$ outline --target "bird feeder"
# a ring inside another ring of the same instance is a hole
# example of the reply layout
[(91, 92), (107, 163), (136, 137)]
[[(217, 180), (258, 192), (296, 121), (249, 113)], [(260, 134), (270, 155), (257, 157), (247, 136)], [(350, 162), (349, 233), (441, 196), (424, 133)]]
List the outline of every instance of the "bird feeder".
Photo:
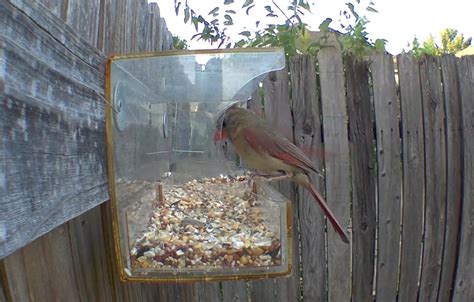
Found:
[(231, 144), (226, 142), (214, 143), (213, 137), (223, 111), (233, 104), (244, 106), (268, 72), (285, 68), (285, 53), (279, 49), (241, 49), (235, 50), (185, 51), (111, 57), (108, 62), (106, 82), (107, 106), (107, 138), (110, 193), (113, 214), (112, 227), (116, 258), (122, 281), (152, 281), (168, 282), (265, 278), (286, 275), (291, 272), (291, 204), (266, 182), (259, 181), (248, 175), (242, 164), (232, 150)]

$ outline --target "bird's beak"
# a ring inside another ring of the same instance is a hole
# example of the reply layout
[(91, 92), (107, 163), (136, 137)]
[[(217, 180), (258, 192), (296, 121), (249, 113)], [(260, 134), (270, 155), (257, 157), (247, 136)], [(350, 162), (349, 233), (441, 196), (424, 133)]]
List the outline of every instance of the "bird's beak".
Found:
[(226, 139), (228, 136), (227, 137), (227, 132), (222, 129), (217, 129), (214, 134), (214, 144), (217, 144), (218, 141)]

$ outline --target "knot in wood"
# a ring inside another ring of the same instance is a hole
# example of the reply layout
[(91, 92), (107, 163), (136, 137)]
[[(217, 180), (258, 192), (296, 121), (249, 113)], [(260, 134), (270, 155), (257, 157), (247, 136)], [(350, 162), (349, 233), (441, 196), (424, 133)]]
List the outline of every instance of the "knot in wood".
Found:
[(365, 231), (367, 229), (368, 225), (369, 224), (365, 221), (361, 223), (361, 227), (362, 231)]
[(274, 82), (278, 81), (277, 80), (277, 75), (275, 71), (273, 71), (269, 73), (268, 77), (269, 81)]
[(430, 104), (433, 109), (436, 109), (439, 103), (438, 99), (436, 97), (432, 96), (430, 96)]
[(304, 134), (307, 135), (312, 135), (313, 133), (313, 129), (311, 121), (308, 119), (306, 119), (303, 124), (303, 125), (302, 129)]

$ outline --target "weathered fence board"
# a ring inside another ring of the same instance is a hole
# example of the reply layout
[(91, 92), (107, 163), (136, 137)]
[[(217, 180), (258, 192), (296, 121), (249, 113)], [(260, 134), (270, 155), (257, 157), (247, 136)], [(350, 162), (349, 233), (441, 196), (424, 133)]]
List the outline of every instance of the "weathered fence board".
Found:
[(131, 53), (135, 52), (136, 48), (136, 39), (137, 25), (136, 11), (138, 7), (138, 1), (132, 0), (124, 0), (125, 7), (124, 8), (124, 15), (123, 19), (121, 19), (124, 24), (124, 34), (122, 42), (124, 49), (123, 53)]
[[(68, 223), (69, 233), (69, 237), (71, 241), (71, 249), (75, 275), (78, 280), (79, 296), (81, 301), (91, 301), (95, 299), (102, 301), (113, 301), (113, 297), (112, 288), (110, 288), (111, 280), (109, 266), (101, 263), (107, 263), (107, 250), (104, 241), (100, 207), (96, 210), (92, 210), (74, 219)], [(94, 262), (96, 266), (87, 265)]]
[(356, 60), (348, 56), (345, 63), (347, 96), (349, 123), (349, 132), (351, 160), (352, 192), (352, 225), (353, 253), (358, 258), (353, 261), (352, 294), (352, 301), (373, 301), (373, 290), (375, 251), (376, 210), (375, 203), (375, 171), (376, 167), (375, 156), (375, 141), (373, 129), (372, 109), (369, 86), (368, 62)]
[(372, 57), (372, 73), (374, 100), (374, 108), (376, 127), (377, 151), (377, 162), (378, 224), (378, 235), (376, 277), (376, 296), (381, 301), (395, 301), (397, 296), (398, 268), (400, 244), (400, 213), (401, 191), (401, 145), (399, 127), (400, 108), (397, 96), (397, 91), (394, 74), (393, 56), (386, 54), (377, 54)]
[[(2, 23), (1, 30), (2, 35), (8, 36), (10, 33), (18, 45), (24, 45), (26, 49), (34, 53), (36, 57), (51, 64), (57, 69), (63, 72), (71, 77), (100, 92), (103, 92), (104, 82), (105, 59), (98, 49), (94, 48), (76, 33), (60, 19), (50, 12), (40, 3), (21, 0), (16, 0), (8, 3), (3, 2), (0, 10), (2, 15), (1, 21), (7, 23)], [(7, 29), (15, 31), (13, 32), (5, 31)], [(19, 41), (27, 41), (23, 44)], [(4, 14), (7, 18), (3, 18)]]
[(249, 295), (247, 289), (247, 282), (245, 281), (225, 281), (227, 282), (222, 282), (223, 299), (221, 300), (225, 301), (229, 301), (242, 302), (248, 301), (248, 297)]
[(37, 2), (39, 2), (46, 6), (50, 11), (58, 17), (63, 20), (66, 20), (67, 10), (67, 1), (63, 0), (41, 0)]
[[(0, 282), (0, 301), (6, 301), (4, 302), (8, 301), (7, 299), (6, 284), (5, 284), (2, 282)], [(2, 269), (3, 268), (0, 268), (0, 273)], [(1, 262), (0, 264), (1, 266)], [(0, 281), (2, 281), (1, 279)]]
[(147, 0), (140, 0), (139, 3), (137, 19), (138, 24), (137, 43), (137, 48), (136, 46), (138, 52), (148, 52), (153, 50), (147, 47), (147, 41), (150, 41), (150, 30), (149, 23), (151, 15), (150, 16), (150, 11)]
[(98, 38), (99, 32), (100, 22), (103, 22), (103, 18), (99, 18), (102, 14), (101, 9), (101, 0), (92, 0), (87, 1), (75, 0), (67, 0), (67, 10), (66, 23), (70, 25), (74, 30), (77, 33), (83, 38), (88, 41), (91, 45), (96, 46), (98, 42)]
[[(294, 123), (293, 127), (295, 143), (312, 160), (315, 167), (320, 171), (324, 171), (324, 164), (322, 134), (321, 108), (318, 99), (318, 90), (316, 74), (316, 65), (314, 57), (306, 55), (292, 58), (289, 63), (291, 78), (291, 102)], [(326, 285), (327, 281), (325, 225), (324, 215), (312, 196), (305, 188), (299, 186), (298, 191), (299, 208), (298, 213), (300, 223), (301, 245), (301, 260), (304, 265), (302, 269), (303, 292), (305, 301), (327, 301)], [(312, 175), (313, 184), (324, 197), (324, 180), (316, 175)]]
[(446, 193), (446, 144), (444, 98), (442, 93), (441, 76), (439, 69), (439, 59), (431, 57), (426, 57), (420, 62), (421, 90), (422, 90), (425, 144), (425, 177), (426, 181), (425, 204), (425, 224), (423, 254), (419, 299), (422, 301), (432, 301), (437, 298), (439, 286), (445, 229)]
[(399, 301), (416, 301), (418, 293), (418, 287), (421, 256), (421, 248), (423, 228), (424, 178), (424, 143), (423, 118), (421, 88), (418, 64), (412, 56), (407, 54), (397, 56), (400, 91), (401, 107), (403, 158), (403, 187), (402, 240), (400, 266), (400, 272)]
[(461, 128), (461, 104), (459, 86), (459, 75), (456, 64), (456, 58), (452, 54), (451, 56), (442, 56), (441, 61), (443, 88), (446, 114), (446, 153), (447, 157), (446, 162), (447, 174), (446, 226), (444, 242), (442, 265), (439, 292), (437, 299), (440, 301), (448, 301), (451, 295), (456, 262), (459, 224), (460, 220), (460, 214), (462, 187), (462, 148), (461, 141), (462, 137)]
[(146, 45), (146, 49), (150, 50), (151, 51), (158, 51), (155, 47), (156, 40), (157, 22), (159, 22), (159, 14), (160, 16), (159, 9), (157, 3), (151, 3), (148, 5), (149, 15), (147, 27), (148, 35), (146, 41), (145, 40)]
[[(69, 47), (56, 39), (39, 24), (27, 16), (39, 14), (35, 9), (45, 9), (41, 6), (30, 5), (27, 15), (9, 3), (0, 2), (0, 28), (11, 28), (7, 31), (0, 30), (0, 39), (2, 46), (2, 65), (0, 76), (5, 84), (1, 92), (0, 129), (1, 135), (10, 139), (1, 148), (0, 153), (4, 160), (0, 164), (2, 173), (6, 180), (0, 210), (2, 214), (6, 238), (0, 242), (0, 257), (5, 256), (62, 223), (108, 199), (105, 166), (105, 153), (103, 109), (99, 88), (104, 82), (103, 65), (104, 61), (93, 48), (75, 37), (72, 31), (61, 30), (63, 37), (85, 45), (72, 48), (83, 52), (78, 56), (74, 55)], [(70, 57), (67, 68), (56, 64)]]
[(221, 301), (220, 287), (219, 282), (204, 282), (200, 283), (196, 283), (195, 285), (195, 289), (196, 301), (199, 302), (216, 302)]
[[(79, 301), (80, 294), (74, 272), (69, 237), (67, 225), (62, 225), (49, 233), (42, 237), (42, 240), (36, 240), (24, 248), (20, 253), (16, 253), (6, 258), (5, 266), (17, 268), (8, 270), (6, 273), (12, 287), (11, 298), (15, 301), (30, 301), (30, 297), (40, 297), (46, 301)], [(19, 280), (23, 280), (24, 284), (20, 283), (16, 284)], [(24, 285), (24, 288), (14, 286), (16, 285)]]
[[(322, 112), (325, 151), (328, 155), (325, 159), (326, 199), (333, 212), (343, 227), (350, 226), (350, 165), (347, 123), (348, 119), (346, 110), (345, 83), (341, 53), (333, 47), (326, 47), (319, 52), (318, 57), (321, 90)], [(350, 267), (350, 258), (351, 246), (341, 241), (330, 225), (328, 225), (328, 301), (346, 301), (350, 299), (351, 276)]]
[(106, 54), (123, 53), (124, 45), (122, 42), (123, 33), (124, 29), (124, 1), (104, 0), (105, 4), (104, 13), (104, 27), (103, 44), (102, 49)]
[(455, 282), (453, 292), (453, 301), (470, 301), (474, 296), (474, 283), (473, 279), (474, 265), (474, 196), (474, 140), (472, 139), (474, 136), (474, 56), (462, 57), (457, 63), (458, 69), (460, 72), (460, 83), (462, 112), (462, 121), (463, 167), (463, 180), (461, 220), (459, 247)]
[(13, 254), (6, 258), (2, 259), (2, 274), (0, 275), (2, 279), (2, 284), (5, 289), (5, 293), (9, 301), (29, 301), (29, 297), (32, 293), (28, 293), (28, 279), (26, 274), (24, 261), (23, 258), (23, 254), (24, 250), (23, 249)]

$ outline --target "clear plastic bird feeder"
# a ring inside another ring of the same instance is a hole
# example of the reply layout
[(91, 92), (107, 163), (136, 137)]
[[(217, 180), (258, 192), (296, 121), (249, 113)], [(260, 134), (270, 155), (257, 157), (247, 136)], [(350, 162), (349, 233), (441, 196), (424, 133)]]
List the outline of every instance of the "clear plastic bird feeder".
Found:
[(268, 72), (285, 68), (284, 52), (279, 49), (241, 49), (243, 50), (177, 52), (113, 57), (109, 60), (107, 70), (107, 132), (110, 190), (113, 213), (113, 235), (119, 269), (122, 280), (139, 281), (172, 281), (246, 279), (285, 275), (290, 273), (291, 219), (290, 202), (264, 182), (253, 181), (245, 172), (232, 150), (230, 143), (214, 143), (213, 138), (219, 118), (227, 107), (236, 103), (244, 105)]

